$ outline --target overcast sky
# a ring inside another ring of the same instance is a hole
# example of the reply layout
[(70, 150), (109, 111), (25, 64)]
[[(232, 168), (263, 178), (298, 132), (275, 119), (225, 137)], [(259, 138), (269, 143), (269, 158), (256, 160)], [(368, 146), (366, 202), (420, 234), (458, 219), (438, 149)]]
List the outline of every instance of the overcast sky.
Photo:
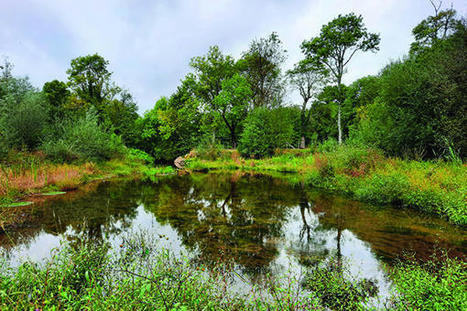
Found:
[[(74, 57), (97, 53), (109, 60), (114, 82), (126, 88), (135, 96), (141, 113), (152, 108), (157, 98), (170, 95), (189, 70), (188, 64), (191, 57), (205, 54), (211, 45), (218, 45), (223, 52), (238, 57), (246, 50), (252, 39), (266, 36), (276, 30), (288, 53), (288, 58), (282, 67), (287, 70), (302, 57), (299, 46), (303, 40), (318, 35), (322, 25), (338, 15), (353, 12), (361, 14), (368, 29), (381, 34), (381, 44), (379, 53), (356, 54), (343, 81), (348, 83), (360, 77), (376, 73), (392, 59), (397, 59), (407, 53), (412, 38), (411, 29), (434, 10), (427, 0), (271, 0), (267, 1), (245, 0), (35, 0), (0, 0), (0, 57), (7, 57), (14, 65), (14, 75), (29, 76), (35, 87), (42, 87), (43, 83), (55, 79), (66, 81), (66, 70)], [(452, 5), (461, 14), (466, 17), (467, 1), (463, 0), (444, 1), (444, 7)], [(293, 101), (295, 97), (290, 95), (288, 101)]]

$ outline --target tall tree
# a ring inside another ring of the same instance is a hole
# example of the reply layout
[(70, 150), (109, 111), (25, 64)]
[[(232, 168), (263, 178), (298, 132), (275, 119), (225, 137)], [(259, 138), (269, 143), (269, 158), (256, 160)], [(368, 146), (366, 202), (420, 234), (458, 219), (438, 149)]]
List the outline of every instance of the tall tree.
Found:
[[(326, 67), (335, 79), (339, 92), (341, 92), (342, 78), (346, 68), (353, 56), (359, 51), (375, 51), (379, 50), (380, 36), (374, 33), (369, 33), (364, 25), (362, 16), (357, 16), (353, 13), (345, 15), (340, 15), (336, 18), (321, 28), (320, 35), (302, 43), (301, 47), (309, 62)], [(341, 114), (341, 107), (342, 101), (338, 101), (338, 115), (337, 119), (338, 133), (338, 140), (341, 145), (342, 141)]]
[(283, 95), (283, 89), (281, 81), (281, 65), (285, 60), (287, 51), (283, 48), (282, 43), (277, 34), (274, 32), (268, 37), (253, 41), (250, 45), (249, 50), (244, 53), (240, 63), (243, 70), (245, 71), (253, 93), (253, 103), (254, 107), (266, 107), (277, 106), (281, 102)]
[(233, 77), (222, 82), (222, 89), (218, 96), (215, 97), (214, 101), (216, 112), (222, 119), (225, 123), (230, 133), (231, 142), (233, 148), (237, 148), (238, 138), (238, 129), (241, 122), (246, 118), (248, 111), (248, 103), (252, 93), (250, 87), (246, 78), (239, 74), (235, 74)]
[(58, 121), (64, 117), (64, 113), (66, 104), (69, 99), (70, 95), (70, 91), (65, 83), (57, 80), (54, 80), (49, 82), (45, 82), (42, 90), (48, 102), (50, 107), (49, 114), (52, 122)]
[[(191, 84), (191, 87), (194, 88), (194, 95), (201, 101), (203, 110), (210, 114), (219, 112), (219, 108), (215, 99), (220, 93), (222, 90), (222, 82), (232, 77), (237, 70), (236, 68), (234, 59), (228, 55), (223, 55), (218, 46), (212, 46), (206, 55), (193, 58), (190, 63), (190, 66), (195, 70), (194, 75), (188, 75), (187, 80), (191, 80), (196, 82)], [(215, 140), (215, 133), (216, 129), (215, 122), (212, 122), (213, 140)], [(214, 118), (213, 114), (210, 118)]]
[(111, 97), (119, 91), (112, 85), (110, 78), (112, 74), (108, 69), (109, 62), (101, 56), (97, 54), (93, 54), (76, 58), (71, 61), (71, 67), (67, 70), (68, 78), (68, 84), (72, 90), (77, 94), (79, 98), (95, 106), (101, 117), (104, 110), (105, 103), (111, 99)]
[(114, 132), (122, 137), (124, 143), (128, 146), (135, 146), (138, 134), (136, 128), (135, 123), (139, 116), (137, 112), (138, 108), (131, 94), (128, 91), (124, 90), (120, 93), (120, 98), (110, 101), (105, 107), (105, 115), (107, 120), (109, 121)]
[(298, 90), (302, 100), (300, 115), (300, 126), (301, 134), (300, 148), (305, 149), (305, 134), (310, 121), (311, 112), (312, 112), (308, 104), (311, 106), (313, 97), (315, 97), (325, 85), (327, 81), (327, 72), (321, 67), (305, 62), (298, 62), (293, 69), (288, 71), (287, 75), (292, 86)]
[(434, 9), (434, 15), (430, 16), (423, 20), (412, 30), (415, 40), (411, 45), (411, 49), (410, 50), (411, 54), (418, 53), (432, 45), (439, 40), (445, 39), (457, 29), (461, 21), (455, 18), (456, 16), (456, 11), (452, 9), (441, 10), (442, 1), (437, 2), (430, 0), (430, 2)]

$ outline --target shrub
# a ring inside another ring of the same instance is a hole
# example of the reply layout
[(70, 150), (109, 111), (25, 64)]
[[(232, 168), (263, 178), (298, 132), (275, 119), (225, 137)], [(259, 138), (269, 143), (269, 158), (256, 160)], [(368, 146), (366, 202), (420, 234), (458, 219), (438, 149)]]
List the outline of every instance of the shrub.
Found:
[(151, 156), (147, 153), (141, 150), (132, 148), (129, 148), (128, 150), (130, 159), (139, 160), (147, 164), (153, 164), (155, 160), (154, 157)]
[(275, 149), (288, 147), (294, 140), (294, 127), (293, 116), (287, 108), (279, 108), (271, 110), (264, 108), (257, 108), (247, 118), (245, 122), (245, 127), (240, 140), (239, 151), (244, 155), (251, 157), (261, 157), (273, 155)]
[(332, 137), (330, 137), (325, 141), (318, 145), (316, 149), (317, 152), (329, 152), (333, 151), (337, 149), (339, 145), (336, 139)]
[(219, 158), (222, 154), (223, 146), (219, 144), (213, 142), (209, 140), (205, 140), (200, 144), (199, 144), (195, 151), (197, 156), (201, 159), (207, 160), (211, 160), (213, 161)]
[(41, 142), (48, 119), (47, 107), (42, 94), (30, 92), (23, 96), (18, 103), (13, 96), (8, 96), (3, 99), (2, 116), (0, 116), (0, 131), (9, 147), (20, 149), (25, 148), (29, 150), (35, 149)]
[(69, 161), (77, 159), (89, 161), (96, 161), (107, 160), (111, 158), (121, 156), (124, 152), (124, 146), (120, 137), (106, 130), (98, 124), (97, 117), (93, 112), (88, 112), (86, 117), (72, 121), (68, 120), (62, 126), (60, 133), (60, 138), (56, 140), (52, 138), (45, 142), (42, 147), (45, 153), (51, 158), (58, 161)]
[(334, 169), (332, 165), (329, 162), (328, 158), (323, 154), (315, 154), (313, 157), (313, 164), (319, 174), (320, 178), (330, 178), (334, 176)]
[(467, 154), (467, 141), (464, 129), (467, 123), (467, 115), (465, 73), (466, 36), (467, 30), (464, 22), (455, 33), (445, 40), (439, 40), (431, 47), (416, 55), (412, 55), (400, 61), (393, 62), (384, 68), (379, 78), (380, 92), (374, 102), (363, 107), (359, 112), (359, 120), (354, 135), (364, 142), (381, 148), (390, 155), (418, 157), (439, 158), (453, 151), (464, 159)]
[(406, 192), (410, 191), (410, 185), (406, 176), (401, 175), (397, 172), (392, 172), (388, 174), (379, 174), (381, 173), (374, 174), (362, 183), (355, 193), (356, 198), (360, 200), (381, 204), (392, 204), (401, 205)]
[[(0, 136), (0, 160), (4, 159), (7, 155), (9, 150), (8, 146), (5, 140)], [(1, 132), (0, 134), (1, 136)]]

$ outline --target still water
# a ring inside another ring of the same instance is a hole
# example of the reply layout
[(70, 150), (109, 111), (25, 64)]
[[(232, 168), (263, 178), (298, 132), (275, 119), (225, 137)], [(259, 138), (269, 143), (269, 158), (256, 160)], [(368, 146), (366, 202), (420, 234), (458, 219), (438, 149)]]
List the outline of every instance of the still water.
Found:
[(227, 261), (234, 264), (241, 279), (256, 283), (266, 274), (287, 274), (335, 255), (349, 263), (351, 273), (376, 281), (381, 292), (387, 292), (390, 285), (385, 275), (383, 265), (391, 264), (404, 253), (413, 252), (419, 257), (426, 258), (438, 247), (450, 249), (450, 255), (465, 258), (467, 247), (464, 230), (453, 226), (440, 219), (415, 212), (387, 207), (372, 206), (303, 186), (300, 182), (291, 182), (291, 177), (275, 178), (262, 175), (208, 173), (165, 177), (155, 182), (119, 180), (91, 184), (81, 189), (34, 204), (25, 211), (23, 223), (0, 234), (0, 249), (13, 266), (27, 259), (41, 261), (50, 256), (50, 251), (60, 245), (62, 240), (78, 240), (84, 234), (96, 240), (106, 238), (116, 245), (120, 243), (123, 235), (130, 231), (144, 230), (159, 240), (160, 245), (175, 252), (187, 254), (194, 260), (208, 266), (219, 261)]

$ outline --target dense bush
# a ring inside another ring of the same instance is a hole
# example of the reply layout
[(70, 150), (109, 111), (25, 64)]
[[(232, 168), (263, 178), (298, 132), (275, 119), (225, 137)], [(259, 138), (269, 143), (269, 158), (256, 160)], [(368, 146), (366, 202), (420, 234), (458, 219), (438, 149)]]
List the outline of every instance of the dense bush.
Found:
[(197, 147), (195, 151), (198, 158), (208, 160), (215, 160), (219, 158), (222, 154), (223, 146), (221, 145), (208, 140), (203, 140)]
[(466, 83), (465, 59), (467, 43), (466, 26), (462, 25), (449, 39), (439, 41), (430, 48), (416, 55), (412, 55), (401, 61), (394, 62), (386, 67), (383, 71), (380, 78), (380, 93), (374, 102), (360, 109), (360, 122), (354, 135), (358, 137), (364, 142), (378, 147), (393, 155), (406, 155), (412, 157), (427, 157), (431, 158), (449, 155), (449, 150), (453, 150), (462, 157), (467, 156), (467, 140), (463, 129), (467, 128)]
[(43, 96), (39, 93), (28, 92), (17, 101), (13, 95), (7, 96), (3, 98), (1, 108), (2, 115), (0, 117), (0, 132), (8, 145), (11, 148), (32, 150), (40, 144), (44, 134), (48, 119), (47, 108)]
[(239, 151), (244, 155), (251, 157), (262, 157), (274, 154), (275, 148), (286, 148), (298, 140), (294, 131), (295, 116), (291, 110), (286, 108), (279, 108), (271, 110), (264, 108), (259, 108), (252, 111), (245, 121), (245, 128), (240, 140)]
[(124, 147), (120, 137), (107, 131), (99, 125), (96, 114), (89, 112), (86, 117), (75, 120), (67, 120), (61, 126), (60, 134), (57, 138), (49, 137), (47, 141), (42, 145), (42, 149), (48, 156), (57, 161), (88, 160), (96, 161), (107, 160), (113, 157), (121, 155), (124, 151)]
[(128, 149), (129, 157), (131, 159), (136, 159), (141, 161), (147, 164), (153, 164), (155, 160), (154, 158), (142, 150), (131, 148)]

